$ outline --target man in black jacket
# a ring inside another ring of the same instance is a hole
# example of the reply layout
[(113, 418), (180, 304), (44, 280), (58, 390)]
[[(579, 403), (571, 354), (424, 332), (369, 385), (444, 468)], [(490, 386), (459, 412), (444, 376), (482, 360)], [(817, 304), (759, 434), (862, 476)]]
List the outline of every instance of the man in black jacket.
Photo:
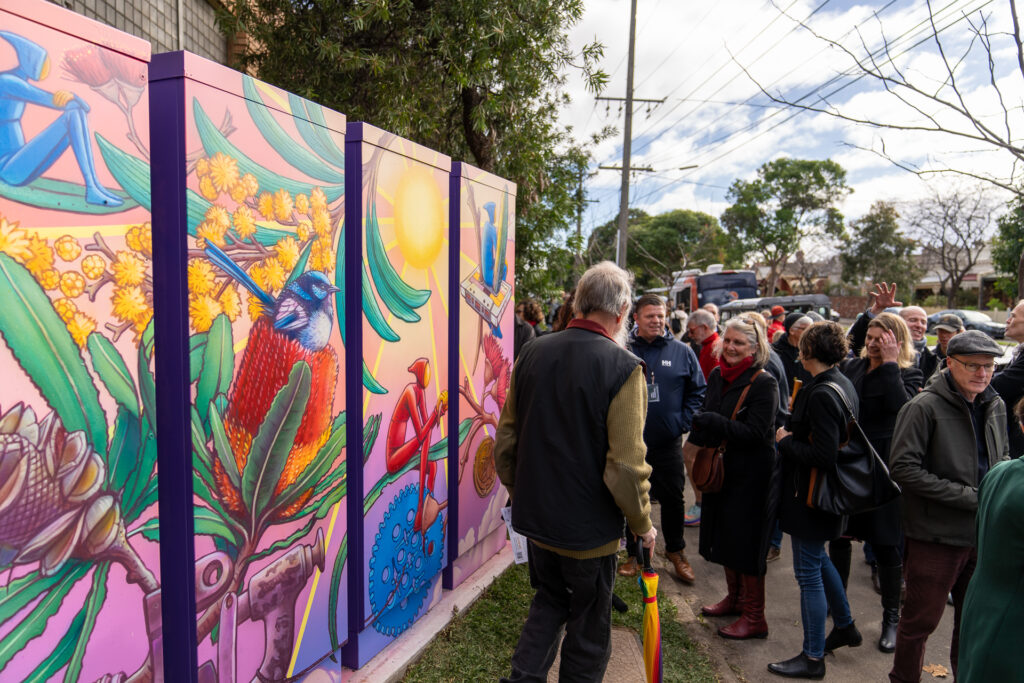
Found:
[(579, 281), (574, 307), (581, 317), (572, 320), (564, 331), (539, 338), (524, 346), (515, 366), (497, 430), (494, 457), (497, 474), (512, 499), (512, 527), (528, 538), (530, 581), (536, 592), (512, 660), (512, 672), (507, 681), (544, 681), (555, 656), (560, 632), (565, 627), (560, 669), (581, 681), (601, 681), (610, 655), (610, 614), (616, 559), (624, 519), (652, 552), (657, 532), (650, 521), (649, 474), (642, 435), (647, 403), (643, 363), (623, 347), (631, 294), (631, 275), (608, 261), (592, 266)]
[[(691, 349), (665, 332), (665, 305), (660, 297), (649, 294), (641, 297), (636, 304), (634, 316), (636, 327), (630, 339), (629, 349), (647, 365), (648, 410), (642, 436), (648, 449), (646, 459), (653, 469), (650, 479), (653, 493), (661, 505), (661, 520), (667, 554), (679, 579), (692, 584), (696, 577), (684, 553), (685, 543), (683, 536), (685, 474), (682, 447), (683, 434), (689, 432), (692, 418), (703, 405), (706, 383), (696, 357)], [(638, 550), (631, 534), (627, 534), (628, 559), (618, 570), (623, 576), (635, 576), (638, 570), (636, 557)]]

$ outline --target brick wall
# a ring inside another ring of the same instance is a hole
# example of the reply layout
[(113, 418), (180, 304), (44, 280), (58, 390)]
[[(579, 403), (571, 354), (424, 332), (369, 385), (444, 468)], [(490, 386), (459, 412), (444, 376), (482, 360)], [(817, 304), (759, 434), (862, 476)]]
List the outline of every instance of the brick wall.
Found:
[(868, 307), (868, 297), (863, 295), (855, 296), (830, 296), (832, 308), (839, 312), (841, 318), (845, 319), (850, 318), (854, 318)]
[(228, 44), (226, 37), (220, 33), (215, 24), (215, 7), (210, 0), (182, 0), (184, 22), (183, 45), (178, 46), (178, 17), (177, 0), (50, 0), (83, 15), (102, 22), (150, 42), (155, 53), (184, 49), (221, 63), (226, 63)]

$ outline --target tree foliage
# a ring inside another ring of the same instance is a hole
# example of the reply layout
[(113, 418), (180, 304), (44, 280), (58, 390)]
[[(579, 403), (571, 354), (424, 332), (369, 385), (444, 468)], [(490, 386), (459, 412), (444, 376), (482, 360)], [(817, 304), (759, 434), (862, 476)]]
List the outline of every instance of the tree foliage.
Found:
[(562, 285), (546, 277), (560, 274), (560, 266), (534, 274), (530, 269), (566, 257), (562, 229), (574, 219), (580, 199), (575, 194), (580, 159), (586, 159), (586, 149), (573, 141), (568, 131), (557, 124), (557, 114), (567, 100), (563, 87), (570, 71), (579, 71), (591, 89), (598, 90), (607, 78), (594, 65), (602, 50), (596, 42), (574, 53), (567, 32), (582, 17), (583, 0), (449, 0), (441, 3), (428, 0), (235, 0), (218, 18), (225, 32), (250, 36), (239, 66), (256, 72), (264, 80), (345, 113), (351, 121), (363, 120), (517, 182), (517, 269), (524, 295), (539, 296)]
[(852, 285), (862, 285), (865, 278), (872, 283), (883, 282), (897, 283), (899, 292), (913, 292), (916, 283), (922, 273), (913, 256), (916, 241), (900, 233), (897, 208), (890, 202), (879, 201), (874, 203), (868, 213), (850, 224), (851, 233), (843, 239), (840, 257), (843, 280)]
[(764, 164), (759, 168), (755, 180), (736, 179), (726, 195), (733, 204), (722, 214), (721, 221), (733, 244), (769, 267), (769, 290), (773, 289), (790, 258), (801, 246), (802, 241), (826, 236), (840, 237), (843, 230), (843, 218), (836, 205), (851, 191), (845, 181), (846, 171), (838, 164), (830, 160), (807, 160), (780, 158)]
[[(630, 212), (628, 235), (629, 255), (628, 268), (633, 271), (639, 288), (670, 287), (674, 281), (673, 272), (691, 268), (703, 268), (712, 263), (722, 263), (727, 257), (727, 239), (716, 218), (702, 212), (679, 209), (652, 216), (635, 209)], [(591, 263), (614, 258), (617, 224), (615, 219), (595, 229), (591, 235), (588, 254)]]
[(1007, 207), (1008, 211), (997, 219), (997, 231), (990, 243), (993, 264), (997, 271), (1011, 277), (1001, 277), (997, 284), (1000, 290), (1009, 297), (1017, 299), (1024, 299), (1024, 196), (1017, 193)]

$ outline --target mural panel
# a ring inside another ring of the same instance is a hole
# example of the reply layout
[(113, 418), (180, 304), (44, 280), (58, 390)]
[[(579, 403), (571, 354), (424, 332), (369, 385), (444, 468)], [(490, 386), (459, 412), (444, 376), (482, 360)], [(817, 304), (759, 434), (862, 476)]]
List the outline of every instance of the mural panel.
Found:
[(458, 267), (452, 271), (452, 288), (457, 288), (453, 306), (458, 306), (457, 337), (452, 352), (458, 354), (457, 366), (453, 359), (453, 380), (458, 385), (458, 402), (453, 418), (468, 426), (464, 439), (453, 451), (452, 464), (458, 475), (452, 478), (453, 498), (457, 498), (456, 513), (458, 541), (451, 549), (452, 566), (446, 574), (446, 588), (457, 586), (506, 544), (506, 536), (500, 511), (508, 497), (496, 477), (493, 456), (495, 430), (509, 385), (513, 352), (514, 241), (515, 185), (464, 163), (454, 163), (451, 184), (451, 222), (453, 231), (457, 231)]
[(184, 102), (166, 103), (183, 111), (185, 200), (188, 237), (186, 260), (190, 382), (196, 579), (195, 583), (199, 680), (277, 680), (318, 668), (340, 677), (340, 664), (322, 658), (338, 648), (347, 633), (344, 573), (347, 548), (344, 502), (346, 429), (342, 325), (338, 313), (344, 311), (342, 285), (344, 193), (344, 116), (196, 56), (179, 53), (157, 59), (165, 79), (184, 79)]
[[(349, 304), (350, 377), (360, 371), (363, 383), (349, 386), (349, 405), (353, 406), (349, 428), (364, 433), (362, 457), (350, 473), (353, 489), (361, 494), (349, 502), (354, 563), (350, 577), (350, 641), (345, 650), (345, 665), (357, 668), (406, 629), (437, 600), (441, 590), (440, 573), (447, 563), (448, 503), (447, 434), (448, 386), (448, 184), (450, 161), (447, 157), (364, 124), (350, 124), (347, 141), (349, 250), (363, 255), (360, 263), (350, 263), (349, 290), (362, 292)], [(361, 405), (361, 420), (353, 410), (356, 404)]]
[[(0, 573), (0, 681), (160, 680), (159, 615), (160, 583), (157, 508), (153, 318), (152, 234), (149, 205), (134, 195), (149, 192), (148, 44), (43, 1), (0, 2), (0, 338)], [(121, 161), (130, 157), (139, 163), (129, 169)]]

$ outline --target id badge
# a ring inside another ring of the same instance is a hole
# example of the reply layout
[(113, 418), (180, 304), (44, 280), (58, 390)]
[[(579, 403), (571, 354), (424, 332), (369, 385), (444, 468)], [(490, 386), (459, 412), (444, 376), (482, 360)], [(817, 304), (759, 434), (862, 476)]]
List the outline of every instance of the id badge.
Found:
[(659, 385), (656, 383), (647, 384), (648, 398), (648, 403), (655, 403), (660, 401)]

